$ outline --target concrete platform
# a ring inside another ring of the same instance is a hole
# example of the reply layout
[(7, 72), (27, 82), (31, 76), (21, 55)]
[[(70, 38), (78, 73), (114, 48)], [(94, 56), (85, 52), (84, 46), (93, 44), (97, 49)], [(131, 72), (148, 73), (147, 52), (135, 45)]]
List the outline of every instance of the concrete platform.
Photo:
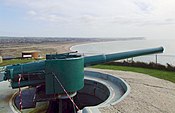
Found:
[[(83, 112), (88, 110), (93, 111), (95, 110), (96, 112), (97, 113), (97, 111), (100, 112), (98, 108), (108, 106), (115, 104), (119, 102), (125, 97), (129, 94), (130, 88), (123, 80), (117, 77), (111, 76), (113, 75), (98, 72), (90, 71), (85, 71), (85, 77), (84, 81), (85, 83), (84, 88), (80, 89), (82, 90), (77, 91), (77, 95), (73, 97), (73, 98), (75, 102), (82, 111)], [(35, 107), (36, 103), (34, 101), (34, 97), (36, 90), (33, 88), (29, 88), (31, 89), (26, 89), (22, 91), (22, 98), (23, 104), (22, 102), (23, 109), (27, 108), (31, 108)], [(15, 104), (18, 109), (19, 109), (19, 104), (20, 100), (19, 96), (16, 96), (15, 100)], [(44, 97), (48, 97), (46, 96), (41, 96)], [(44, 87), (43, 90), (44, 92)]]
[[(150, 112), (153, 113), (175, 113), (175, 85), (174, 83), (164, 80), (163, 80), (143, 74), (131, 72), (117, 71), (110, 70), (96, 69), (89, 69), (89, 68), (86, 70), (91, 71), (98, 72), (106, 74), (111, 74), (114, 76), (119, 76), (129, 84), (131, 88), (131, 91), (129, 95), (121, 101), (113, 104), (111, 104), (108, 106), (102, 106), (97, 109), (93, 109), (93, 107), (86, 107), (86, 109), (84, 109), (84, 113), (89, 111), (90, 110), (94, 112), (92, 113), (96, 113), (96, 110), (100, 111), (102, 113), (146, 113)], [(3, 113), (13, 113), (13, 111), (9, 105), (9, 103), (11, 96), (18, 90), (11, 89), (9, 82), (5, 81), (6, 82), (0, 82), (0, 112)], [(29, 108), (27, 112), (31, 111)]]

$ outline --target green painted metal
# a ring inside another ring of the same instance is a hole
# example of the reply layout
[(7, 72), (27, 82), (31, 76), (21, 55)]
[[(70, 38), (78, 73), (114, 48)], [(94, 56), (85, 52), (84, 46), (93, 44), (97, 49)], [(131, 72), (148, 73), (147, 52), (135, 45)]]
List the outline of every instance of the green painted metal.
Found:
[(136, 50), (125, 52), (111, 54), (103, 55), (90, 56), (84, 57), (84, 63), (85, 61), (84, 66), (86, 67), (99, 64), (102, 63), (109, 62), (111, 61), (124, 59), (138, 56), (147, 55), (156, 53), (160, 53), (163, 52), (164, 48), (163, 50), (163, 47), (157, 47), (159, 48), (144, 49), (140, 50)]
[(50, 54), (46, 55), (46, 58), (47, 60), (52, 59), (61, 59), (72, 58), (81, 57), (81, 55), (79, 54), (76, 53), (78, 52), (69, 52), (69, 53), (55, 54)]
[[(30, 86), (39, 85), (37, 84), (42, 84), (46, 81), (44, 79), (42, 80), (37, 80), (27, 81), (23, 81), (20, 83), (20, 87)], [(11, 82), (11, 85), (13, 89), (15, 88), (19, 88), (19, 86), (18, 82)]]
[(46, 90), (46, 94), (51, 94), (64, 93), (64, 92), (59, 83), (55, 77), (54, 74), (58, 78), (61, 83), (66, 90), (66, 91), (70, 92), (74, 92), (80, 90), (84, 85), (84, 61), (83, 57), (76, 57), (78, 58), (74, 58), (58, 59), (46, 60), (45, 62), (46, 80), (45, 78)]
[(45, 61), (43, 60), (41, 61), (33, 62), (22, 64), (10, 65), (5, 67), (6, 72), (4, 78), (4, 80), (11, 79), (16, 78), (14, 77), (19, 76), (19, 74), (33, 73), (45, 70)]
[[(26, 86), (39, 84), (44, 82), (43, 81), (45, 80), (44, 76), (45, 78), (44, 74), (42, 75), (33, 75), (33, 73), (37, 73), (42, 72), (42, 74), (45, 69), (44, 67), (45, 65), (45, 61), (39, 61), (37, 62), (32, 62), (24, 64), (19, 64), (6, 66), (6, 70), (3, 78), (4, 80), (11, 79), (11, 84), (12, 88), (17, 88), (19, 87), (18, 84), (18, 80), (19, 74), (29, 74), (29, 77), (23, 77), (23, 81), (20, 83), (20, 87), (25, 87)], [(38, 79), (29, 79), (31, 78), (40, 78)]]

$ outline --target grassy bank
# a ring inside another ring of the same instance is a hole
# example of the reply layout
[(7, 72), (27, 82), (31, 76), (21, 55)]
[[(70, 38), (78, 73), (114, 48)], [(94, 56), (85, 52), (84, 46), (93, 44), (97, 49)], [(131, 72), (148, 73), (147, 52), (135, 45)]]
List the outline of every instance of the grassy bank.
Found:
[(14, 64), (25, 63), (35, 61), (35, 59), (13, 59), (11, 60), (3, 60), (2, 64), (1, 62), (0, 65), (0, 66), (4, 66)]
[(97, 65), (92, 67), (95, 68), (106, 69), (115, 70), (128, 71), (141, 73), (150, 75), (151, 76), (166, 80), (170, 81), (174, 83), (175, 83), (175, 72), (164, 71), (153, 69), (142, 68), (134, 67), (123, 66), (109, 65)]

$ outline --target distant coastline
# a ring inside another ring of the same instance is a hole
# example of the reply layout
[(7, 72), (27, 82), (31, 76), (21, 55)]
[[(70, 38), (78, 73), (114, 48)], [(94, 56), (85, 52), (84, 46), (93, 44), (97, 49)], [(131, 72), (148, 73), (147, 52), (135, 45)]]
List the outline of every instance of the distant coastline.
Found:
[(137, 37), (119, 38), (76, 38), (70, 37), (72, 38), (66, 37), (5, 37), (1, 36), (0, 39), (0, 56), (6, 57), (4, 56), (11, 57), (19, 57), (21, 56), (21, 52), (24, 51), (36, 50), (41, 51), (41, 56), (45, 57), (45, 54), (55, 53), (59, 53), (68, 52), (70, 51), (71, 46), (75, 45), (84, 44), (94, 43), (101, 42), (120, 41), (133, 40), (143, 40), (146, 38), (142, 37)]
[(74, 48), (78, 46), (81, 46), (90, 44), (94, 44), (102, 42), (109, 42), (122, 41), (128, 41), (141, 40), (146, 40), (146, 38), (144, 37), (130, 37), (126, 38), (112, 38), (108, 39), (102, 38), (104, 39), (100, 38), (102, 39), (98, 41), (94, 41), (83, 43), (78, 44), (74, 45), (71, 47), (70, 48), (71, 51), (75, 51), (71, 48)]
[(80, 42), (84, 41), (82, 42), (95, 41), (97, 42), (102, 41), (112, 41), (127, 40), (145, 40), (145, 37), (114, 37), (116, 38), (112, 37), (100, 37), (96, 38), (90, 37), (85, 38), (83, 37), (12, 37), (4, 36), (0, 36), (0, 43), (3, 42), (14, 43), (12, 42), (23, 43), (28, 43), (28, 42), (32, 43), (36, 43), (51, 42), (68, 42), (72, 41), (76, 42)]
[(134, 60), (137, 61), (153, 62), (157, 62), (164, 65), (169, 64), (175, 65), (175, 59), (174, 46), (174, 42), (175, 40), (168, 40), (150, 39), (147, 39), (143, 40), (128, 40), (122, 41), (117, 40), (119, 41), (101, 42), (99, 43), (95, 42), (86, 44), (82, 44), (76, 45), (72, 47), (71, 48), (72, 51), (77, 51), (85, 55), (91, 55), (102, 54), (113, 53), (129, 51), (134, 50), (150, 48), (154, 48), (162, 46), (162, 48), (163, 46), (165, 51), (162, 53), (157, 55), (157, 61), (154, 59), (156, 59), (155, 55), (149, 55), (141, 57), (135, 57)]

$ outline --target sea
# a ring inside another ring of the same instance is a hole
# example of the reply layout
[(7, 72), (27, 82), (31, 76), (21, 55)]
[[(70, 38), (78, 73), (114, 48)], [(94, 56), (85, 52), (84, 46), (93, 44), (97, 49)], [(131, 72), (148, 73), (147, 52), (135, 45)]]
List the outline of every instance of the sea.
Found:
[[(122, 52), (126, 51), (142, 49), (153, 48), (158, 47), (162, 47), (164, 48), (164, 52), (159, 54), (149, 55), (138, 57), (136, 57), (132, 58), (132, 60), (137, 61), (150, 63), (149, 62), (159, 63), (165, 65), (169, 64), (175, 66), (175, 39), (145, 39), (143, 40), (124, 40), (105, 42), (99, 42), (91, 43), (76, 45), (72, 47), (71, 48), (72, 51), (77, 51), (82, 54), (86, 56), (89, 55), (106, 54)], [(131, 60), (131, 59), (127, 59), (127, 60)]]

